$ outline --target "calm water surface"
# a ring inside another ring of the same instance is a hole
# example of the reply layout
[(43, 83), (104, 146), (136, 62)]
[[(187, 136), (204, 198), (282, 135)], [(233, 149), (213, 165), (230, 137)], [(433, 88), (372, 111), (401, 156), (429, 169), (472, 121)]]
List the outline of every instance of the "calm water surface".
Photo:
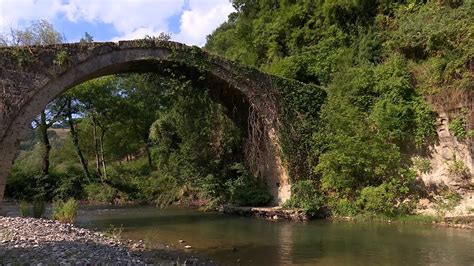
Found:
[[(141, 239), (150, 244), (161, 242), (181, 249), (186, 245), (191, 245), (194, 252), (226, 265), (238, 264), (236, 260), (240, 259), (242, 265), (449, 265), (474, 265), (474, 231), (451, 228), (438, 228), (429, 226), (319, 221), (304, 223), (295, 223), (283, 221), (275, 222), (250, 218), (212, 213), (204, 213), (187, 209), (172, 209), (162, 210), (152, 207), (140, 207), (98, 208), (81, 209), (78, 219), (78, 223), (85, 226), (106, 229), (112, 225), (124, 228), (123, 237), (136, 240)], [(178, 244), (179, 239), (186, 240), (185, 244)]]

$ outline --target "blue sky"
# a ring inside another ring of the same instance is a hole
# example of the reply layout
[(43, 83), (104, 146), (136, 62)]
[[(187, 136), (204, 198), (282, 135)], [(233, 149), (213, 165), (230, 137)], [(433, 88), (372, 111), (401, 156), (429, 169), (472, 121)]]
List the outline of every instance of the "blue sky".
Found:
[(161, 32), (171, 33), (173, 40), (200, 46), (204, 45), (206, 36), (227, 19), (228, 14), (234, 11), (229, 0), (0, 0), (0, 32), (7, 32), (11, 28), (21, 28), (27, 26), (32, 20), (45, 19), (51, 22), (59, 32), (63, 33), (69, 42), (77, 41), (87, 32), (93, 36), (95, 41), (113, 41), (142, 38), (146, 35), (157, 35)]

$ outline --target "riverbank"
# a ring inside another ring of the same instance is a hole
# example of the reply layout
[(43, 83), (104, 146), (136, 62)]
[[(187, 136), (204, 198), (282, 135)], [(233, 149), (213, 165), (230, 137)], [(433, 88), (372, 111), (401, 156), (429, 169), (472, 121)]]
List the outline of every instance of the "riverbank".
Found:
[[(415, 215), (409, 215), (390, 217), (379, 215), (368, 215), (346, 216), (327, 216), (325, 219), (336, 221), (371, 222), (393, 223), (412, 224), (418, 224), (469, 229), (474, 229), (474, 216), (461, 216), (441, 218), (427, 215), (413, 214)], [(222, 206), (216, 210), (222, 213), (227, 214), (252, 217), (269, 220), (279, 220), (304, 221), (308, 221), (316, 218), (311, 217), (302, 210), (292, 209), (287, 209), (280, 207), (248, 207)]]
[(144, 257), (130, 249), (127, 245), (116, 239), (106, 236), (101, 233), (95, 232), (68, 224), (63, 224), (56, 221), (32, 218), (12, 217), (0, 217), (0, 258), (3, 264), (21, 264), (27, 262), (31, 264), (47, 263), (64, 264), (89, 264), (93, 263), (103, 264), (107, 263), (120, 264), (136, 264), (143, 265), (147, 263)]
[(13, 264), (13, 265), (26, 263), (33, 264), (72, 264), (87, 265), (92, 264), (133, 265), (176, 264), (176, 263), (194, 265), (209, 265), (199, 259), (187, 254), (165, 247), (153, 250), (147, 249), (142, 241), (133, 241), (129, 240), (123, 241), (118, 238), (107, 236), (103, 233), (81, 228), (71, 224), (65, 224), (55, 221), (43, 219), (16, 217), (0, 217), (0, 259), (3, 265)]
[(451, 227), (456, 228), (469, 229), (474, 230), (474, 216), (467, 216), (449, 217), (441, 218), (434, 216), (415, 214), (409, 215), (390, 217), (379, 215), (368, 215), (346, 216), (334, 216), (329, 218), (329, 220), (337, 221), (352, 222), (370, 222), (394, 224), (405, 224), (424, 225), (428, 225), (439, 227)]
[(301, 210), (293, 209), (285, 209), (281, 207), (241, 207), (231, 206), (225, 205), (218, 208), (217, 210), (222, 213), (236, 215), (252, 217), (265, 219), (270, 220), (281, 220), (304, 221), (308, 221), (311, 217)]

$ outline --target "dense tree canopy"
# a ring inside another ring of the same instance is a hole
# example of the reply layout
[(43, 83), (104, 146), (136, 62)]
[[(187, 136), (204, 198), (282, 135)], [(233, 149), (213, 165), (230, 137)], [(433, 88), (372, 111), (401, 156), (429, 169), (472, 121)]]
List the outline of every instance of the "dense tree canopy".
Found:
[[(302, 1), (280, 0), (233, 0), (233, 4), (237, 11), (229, 16), (228, 20), (208, 36), (207, 50), (277, 75), (323, 86), (328, 94), (328, 98), (320, 114), (320, 118), (308, 121), (312, 130), (305, 131), (303, 139), (311, 139), (310, 152), (304, 157), (309, 170), (292, 174), (293, 181), (309, 179), (314, 182), (304, 182), (297, 186), (295, 191), (316, 191), (309, 188), (305, 190), (302, 186), (315, 186), (317, 192), (324, 200), (312, 200), (319, 203), (310, 206), (328, 206), (336, 213), (346, 214), (364, 210), (391, 213), (408, 211), (401, 203), (407, 197), (415, 197), (415, 190), (405, 194), (415, 175), (410, 169), (411, 162), (403, 151), (420, 149), (431, 142), (435, 135), (433, 111), (423, 96), (436, 94), (442, 91), (472, 89), (473, 28), (474, 8), (472, 1), (387, 1), (365, 0), (350, 1), (336, 0), (308, 0)], [(295, 206), (308, 206), (301, 197), (296, 196), (289, 204)], [(368, 207), (381, 197), (386, 197), (386, 206)], [(293, 158), (299, 156), (299, 149), (287, 157)], [(299, 106), (306, 100), (298, 99)]]
[[(396, 215), (411, 212), (418, 194), (411, 156), (420, 152), (435, 139), (435, 119), (433, 105), (425, 101), (428, 97), (450, 101), (446, 94), (473, 90), (474, 26), (474, 3), (470, 0), (441, 0), (437, 1), (397, 0), (231, 0), (236, 11), (208, 37), (205, 47), (208, 51), (279, 76), (321, 86), (328, 95), (321, 110), (311, 86), (281, 93), (283, 109), (292, 109), (292, 116), (282, 115), (280, 129), (283, 153), (293, 186), (293, 195), (285, 206), (299, 208), (316, 215), (324, 209), (336, 214), (351, 215), (362, 212)], [(210, 205), (229, 203), (240, 205), (263, 205), (271, 199), (259, 179), (251, 174), (244, 163), (243, 144), (247, 133), (229, 118), (224, 107), (210, 98), (206, 85), (171, 76), (165, 77), (153, 74), (128, 74), (101, 78), (79, 85), (61, 97), (58, 103), (67, 103), (60, 117), (52, 115), (62, 104), (50, 105), (45, 111), (45, 119), (54, 117), (54, 121), (47, 124), (57, 128), (48, 132), (53, 141), (51, 173), (42, 173), (41, 193), (49, 198), (74, 196), (96, 201), (143, 201), (167, 204), (177, 201), (204, 201)], [(42, 151), (30, 135), (30, 141), (23, 143), (24, 150), (17, 159), (7, 187), (10, 197), (30, 198), (40, 192), (27, 186), (28, 180), (42, 172), (37, 158)], [(40, 22), (2, 42), (49, 43), (51, 39), (63, 40), (44, 22)], [(467, 136), (465, 117), (460, 117), (449, 127), (459, 139)], [(94, 39), (87, 33), (81, 42), (89, 42)]]

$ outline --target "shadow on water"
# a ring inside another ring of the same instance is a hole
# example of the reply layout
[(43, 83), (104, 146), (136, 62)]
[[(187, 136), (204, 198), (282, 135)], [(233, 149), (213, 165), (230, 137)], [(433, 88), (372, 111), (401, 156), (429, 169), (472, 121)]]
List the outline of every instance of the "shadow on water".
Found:
[[(230, 217), (213, 213), (203, 213), (196, 210), (183, 209), (179, 208), (167, 209), (160, 209), (148, 206), (146, 207), (135, 207), (113, 208), (102, 209), (92, 208), (84, 208), (79, 214), (78, 224), (89, 225), (93, 224), (100, 227), (106, 226), (111, 224), (116, 225), (121, 225), (129, 228), (138, 227), (142, 228), (173, 225), (171, 226), (184, 225), (189, 225), (203, 223), (215, 222), (221, 220), (228, 220)], [(136, 208), (139, 208), (138, 212)]]

